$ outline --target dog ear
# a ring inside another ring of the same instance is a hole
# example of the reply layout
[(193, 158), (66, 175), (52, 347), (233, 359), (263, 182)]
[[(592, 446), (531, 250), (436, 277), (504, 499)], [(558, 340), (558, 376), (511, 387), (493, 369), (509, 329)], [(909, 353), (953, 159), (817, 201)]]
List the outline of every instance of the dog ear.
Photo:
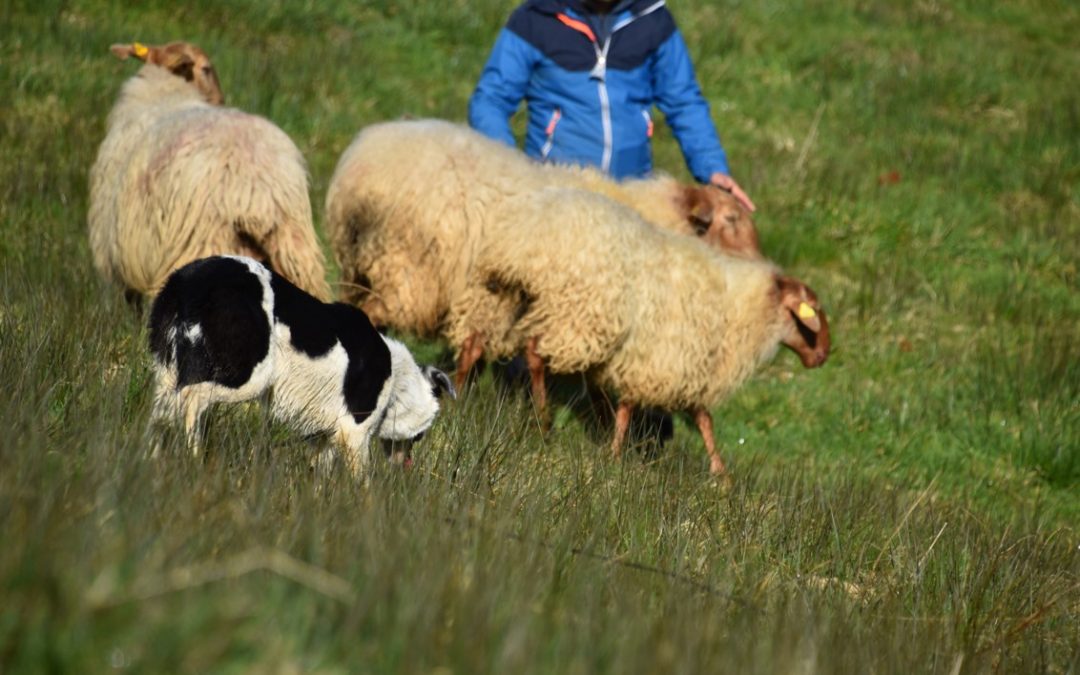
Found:
[(457, 399), (457, 392), (452, 382), (447, 374), (437, 368), (430, 366), (425, 366), (423, 369), (424, 376), (431, 384), (436, 398), (440, 398), (443, 393), (447, 393), (453, 399)]

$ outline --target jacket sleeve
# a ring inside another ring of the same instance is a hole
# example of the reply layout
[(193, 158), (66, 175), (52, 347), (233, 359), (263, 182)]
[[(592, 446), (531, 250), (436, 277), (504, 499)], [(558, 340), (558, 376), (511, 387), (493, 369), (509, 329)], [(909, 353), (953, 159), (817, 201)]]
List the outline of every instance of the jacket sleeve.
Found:
[(474, 92), (470, 98), (468, 116), (470, 126), (487, 136), (512, 146), (516, 145), (510, 126), (509, 121), (524, 97), (532, 71), (539, 58), (538, 50), (513, 32), (504, 28), (497, 39)]
[(680, 146), (689, 170), (698, 181), (706, 184), (713, 173), (718, 172), (730, 175), (727, 159), (711, 117), (709, 105), (700, 90), (686, 45), (677, 29), (657, 49), (652, 75), (657, 106), (665, 116)]

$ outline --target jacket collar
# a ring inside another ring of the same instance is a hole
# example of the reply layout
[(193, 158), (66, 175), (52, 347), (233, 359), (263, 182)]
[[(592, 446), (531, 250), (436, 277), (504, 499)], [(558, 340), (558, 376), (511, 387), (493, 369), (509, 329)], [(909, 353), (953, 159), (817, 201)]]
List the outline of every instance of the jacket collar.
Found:
[[(530, 0), (529, 7), (544, 14), (554, 15), (569, 9), (579, 16), (589, 14), (588, 10), (583, 0)], [(656, 2), (656, 0), (619, 0), (613, 9), (613, 14), (628, 11), (635, 13), (643, 10)]]

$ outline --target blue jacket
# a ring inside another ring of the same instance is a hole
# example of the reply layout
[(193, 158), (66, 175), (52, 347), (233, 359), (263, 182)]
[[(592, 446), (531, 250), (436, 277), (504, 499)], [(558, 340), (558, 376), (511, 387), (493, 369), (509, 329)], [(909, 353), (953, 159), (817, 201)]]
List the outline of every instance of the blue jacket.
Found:
[(595, 165), (617, 178), (645, 176), (652, 170), (650, 139), (653, 125), (649, 112), (654, 104), (661, 110), (680, 145), (691, 173), (699, 182), (707, 182), (714, 172), (729, 173), (726, 157), (695, 76), (688, 50), (663, 0), (622, 0), (609, 15), (588, 14), (581, 0), (528, 0), (513, 13), (497, 40), (469, 104), (469, 124), (485, 135), (515, 145), (508, 121), (523, 98), (528, 102), (528, 123), (525, 146), (526, 154), (545, 161)]

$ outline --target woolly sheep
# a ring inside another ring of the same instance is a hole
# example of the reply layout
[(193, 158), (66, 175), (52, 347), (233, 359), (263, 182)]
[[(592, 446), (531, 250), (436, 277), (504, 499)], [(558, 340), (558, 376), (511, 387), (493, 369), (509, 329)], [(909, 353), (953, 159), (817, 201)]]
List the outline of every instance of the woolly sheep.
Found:
[(107, 133), (90, 173), (89, 238), (95, 266), (104, 277), (122, 284), (130, 293), (154, 296), (170, 272), (195, 259), (216, 253), (236, 253), (259, 258), (307, 291), (326, 300), (330, 294), (325, 278), (324, 259), (313, 226), (305, 163), (298, 149), (286, 134), (268, 120), (220, 105), (224, 101), (213, 66), (203, 51), (189, 43), (175, 42), (162, 46), (112, 45), (111, 50), (120, 60), (134, 56), (146, 64), (126, 82), (108, 118)]
[(783, 344), (797, 353), (806, 368), (824, 364), (831, 344), (827, 320), (815, 294), (805, 284), (786, 276), (771, 262), (722, 255), (694, 240), (650, 227), (634, 211), (593, 194), (567, 189), (547, 189), (506, 201), (487, 229), (487, 239), (456, 307), (448, 333), (453, 344), (481, 335), (488, 355), (505, 356), (524, 348), (539, 406), (544, 406), (543, 367), (557, 373), (586, 372), (592, 381), (619, 394), (613, 452), (619, 454), (634, 406), (690, 411), (704, 439), (713, 473), (724, 473), (724, 465), (716, 450), (709, 410), (732, 392)]
[(439, 120), (414, 120), (374, 124), (361, 131), (341, 156), (328, 190), (326, 205), (326, 230), (343, 275), (345, 299), (363, 308), (374, 322), (423, 335), (434, 335), (440, 328), (478, 248), (484, 243), (492, 209), (506, 198), (551, 186), (578, 187), (607, 195), (640, 211), (649, 222), (666, 229), (701, 236), (713, 246), (757, 256), (757, 235), (748, 213), (728, 194), (712, 186), (685, 186), (666, 176), (617, 183), (594, 169), (540, 164), (516, 150), (462, 126)]
[(447, 376), (435, 368), (418, 366), (403, 344), (379, 334), (359, 309), (342, 303), (323, 303), (249, 257), (216, 256), (191, 262), (171, 274), (152, 306), (149, 329), (156, 381), (154, 420), (183, 417), (189, 445), (197, 456), (199, 449), (199, 417), (211, 403), (250, 401), (272, 390), (271, 407), (275, 416), (290, 422), (305, 433), (330, 433), (344, 450), (345, 463), (353, 474), (358, 474), (366, 461), (368, 440), (375, 434), (386, 440), (412, 441), (429, 429), (439, 409), (438, 395), (443, 391), (455, 394)]

